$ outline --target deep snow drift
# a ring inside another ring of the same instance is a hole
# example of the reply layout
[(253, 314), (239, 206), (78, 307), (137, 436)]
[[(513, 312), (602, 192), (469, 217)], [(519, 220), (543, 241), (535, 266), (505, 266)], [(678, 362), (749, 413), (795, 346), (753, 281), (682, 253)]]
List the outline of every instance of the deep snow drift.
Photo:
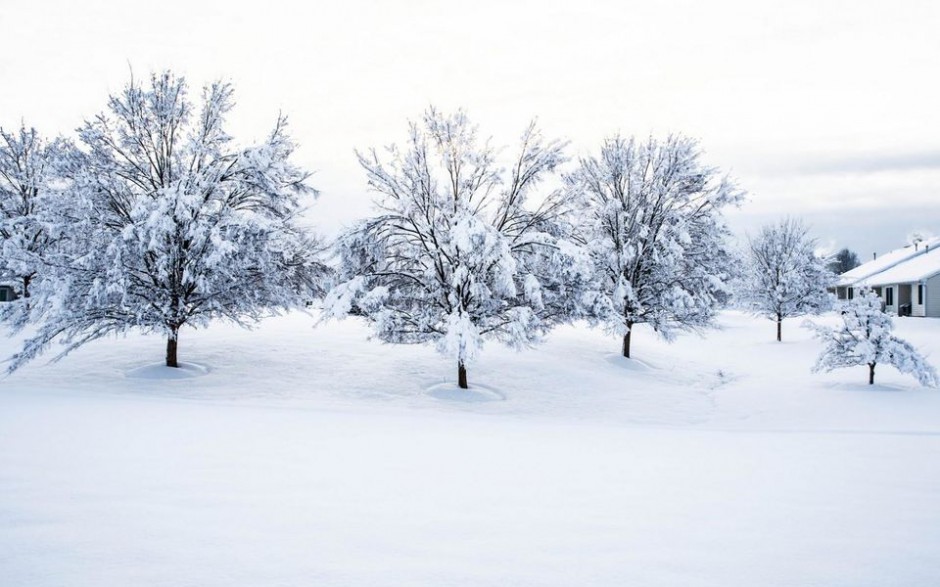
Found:
[[(919, 389), (914, 379), (881, 366), (870, 388), (865, 367), (818, 375), (808, 373), (821, 347), (794, 319), (784, 325), (784, 343), (775, 343), (774, 323), (726, 312), (719, 330), (666, 345), (638, 326), (632, 362), (617, 357), (618, 341), (583, 328), (560, 328), (540, 348), (516, 353), (490, 345), (470, 371), (471, 393), (455, 391), (456, 366), (425, 347), (390, 346), (366, 340), (368, 330), (354, 320), (312, 328), (316, 318), (299, 314), (268, 320), (253, 333), (222, 325), (181, 334), (180, 359), (190, 367), (176, 374), (157, 366), (164, 345), (158, 338), (136, 336), (94, 343), (55, 365), (34, 364), (0, 382), (0, 584), (49, 586), (414, 585), (714, 585), (930, 586), (940, 584), (940, 390)], [(940, 367), (940, 320), (897, 319), (897, 334), (914, 344)], [(14, 343), (3, 338), (0, 353), (8, 355)]]

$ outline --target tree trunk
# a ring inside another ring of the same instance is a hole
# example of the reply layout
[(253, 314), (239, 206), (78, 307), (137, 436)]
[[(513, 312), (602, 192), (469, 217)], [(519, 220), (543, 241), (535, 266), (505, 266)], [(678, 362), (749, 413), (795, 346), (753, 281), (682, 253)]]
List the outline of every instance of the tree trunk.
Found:
[(464, 389), (468, 389), (467, 372), (463, 361), (458, 361), (458, 384), (459, 388)]
[(171, 332), (167, 339), (166, 356), (166, 366), (176, 368), (178, 367), (177, 355), (178, 335), (178, 326), (171, 326)]
[(634, 323), (628, 321), (627, 324), (628, 329), (626, 333), (623, 338), (622, 355), (627, 358), (630, 358), (630, 352), (632, 329)]
[(869, 385), (873, 385), (874, 383), (875, 369), (876, 364), (874, 363), (869, 363)]
[(776, 340), (779, 342), (783, 341), (782, 340), (782, 318), (779, 314), (777, 317), (777, 331)]
[(29, 298), (30, 296), (29, 286), (31, 285), (32, 276), (24, 276), (22, 280), (23, 284), (23, 298)]

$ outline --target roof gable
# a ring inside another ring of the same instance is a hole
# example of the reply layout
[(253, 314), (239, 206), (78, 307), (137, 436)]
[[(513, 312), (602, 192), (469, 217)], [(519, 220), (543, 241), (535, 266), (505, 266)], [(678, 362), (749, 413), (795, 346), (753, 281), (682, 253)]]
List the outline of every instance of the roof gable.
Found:
[[(905, 265), (913, 259), (917, 259), (940, 252), (934, 249), (940, 249), (940, 237), (933, 237), (922, 242), (916, 247), (911, 245), (888, 252), (871, 261), (865, 263), (839, 276), (838, 286), (867, 285), (878, 285), (870, 280), (876, 277), (880, 283), (881, 274), (902, 264)], [(914, 281), (924, 277), (907, 280)], [(908, 274), (899, 272), (899, 276)]]
[(891, 268), (863, 280), (862, 285), (878, 286), (923, 281), (940, 273), (940, 251), (931, 246), (929, 251), (907, 260)]

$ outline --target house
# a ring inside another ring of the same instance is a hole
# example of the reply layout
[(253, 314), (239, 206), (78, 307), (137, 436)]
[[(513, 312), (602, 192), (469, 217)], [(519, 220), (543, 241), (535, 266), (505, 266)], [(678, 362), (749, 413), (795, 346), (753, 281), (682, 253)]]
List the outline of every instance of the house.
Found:
[(927, 317), (940, 317), (940, 238), (932, 238), (888, 253), (841, 275), (836, 290), (839, 299), (853, 299), (855, 290), (867, 286), (880, 295), (884, 301), (885, 311), (894, 314)]
[(0, 302), (5, 302), (12, 301), (17, 299), (16, 290), (12, 286), (4, 284), (0, 284)]

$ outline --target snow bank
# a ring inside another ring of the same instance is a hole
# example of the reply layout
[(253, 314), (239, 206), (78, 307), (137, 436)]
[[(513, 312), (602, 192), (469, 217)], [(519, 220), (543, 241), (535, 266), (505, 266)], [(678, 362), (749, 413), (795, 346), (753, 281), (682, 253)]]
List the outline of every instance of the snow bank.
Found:
[[(793, 324), (790, 344), (773, 345), (774, 323), (725, 313), (720, 330), (665, 346), (640, 326), (633, 335), (643, 338), (636, 361), (614, 360), (620, 341), (580, 328), (560, 329), (540, 348), (515, 354), (490, 347), (470, 373), (471, 392), (465, 401), (453, 388), (453, 365), (428, 348), (391, 346), (367, 340), (367, 330), (353, 320), (312, 329), (315, 318), (295, 315), (270, 320), (251, 333), (224, 326), (180, 334), (181, 357), (210, 371), (182, 382), (124, 376), (163, 351), (162, 339), (141, 337), (98, 341), (53, 366), (32, 365), (0, 382), (0, 573), (4, 585), (56, 586), (451, 585), (620, 585), (718, 587), (733, 585), (924, 586), (937, 584), (940, 546), (940, 392), (919, 389), (911, 378), (886, 371), (872, 390), (850, 369), (817, 376), (808, 373), (820, 345)], [(935, 359), (940, 352), (940, 320), (900, 319), (896, 331)]]

